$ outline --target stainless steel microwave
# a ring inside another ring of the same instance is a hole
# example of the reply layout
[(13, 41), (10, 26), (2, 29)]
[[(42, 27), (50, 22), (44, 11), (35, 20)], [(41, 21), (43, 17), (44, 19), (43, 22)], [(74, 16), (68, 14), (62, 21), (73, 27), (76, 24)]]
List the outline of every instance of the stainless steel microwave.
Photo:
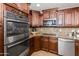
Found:
[(43, 26), (56, 26), (57, 24), (57, 20), (44, 20), (43, 22)]

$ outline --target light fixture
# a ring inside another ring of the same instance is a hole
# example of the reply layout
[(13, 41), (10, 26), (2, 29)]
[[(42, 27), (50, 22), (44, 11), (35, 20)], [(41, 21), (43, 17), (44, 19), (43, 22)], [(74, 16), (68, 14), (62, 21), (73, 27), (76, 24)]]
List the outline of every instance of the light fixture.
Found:
[(37, 7), (40, 7), (40, 4), (36, 4)]

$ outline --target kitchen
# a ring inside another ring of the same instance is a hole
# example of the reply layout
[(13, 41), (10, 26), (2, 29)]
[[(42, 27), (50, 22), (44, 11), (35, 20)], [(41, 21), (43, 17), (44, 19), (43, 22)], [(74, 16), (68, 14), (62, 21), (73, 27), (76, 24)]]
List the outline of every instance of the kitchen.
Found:
[(0, 5), (0, 55), (3, 56), (79, 56), (79, 39), (78, 41), (79, 37), (79, 3), (3, 3), (1, 4)]

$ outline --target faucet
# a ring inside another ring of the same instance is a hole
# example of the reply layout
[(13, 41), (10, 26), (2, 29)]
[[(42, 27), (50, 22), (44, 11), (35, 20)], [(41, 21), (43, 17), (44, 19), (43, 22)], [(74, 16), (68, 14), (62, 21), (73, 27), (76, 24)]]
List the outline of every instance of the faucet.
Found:
[(72, 31), (72, 36), (73, 38), (77, 38), (76, 33), (77, 35), (76, 29), (73, 33)]

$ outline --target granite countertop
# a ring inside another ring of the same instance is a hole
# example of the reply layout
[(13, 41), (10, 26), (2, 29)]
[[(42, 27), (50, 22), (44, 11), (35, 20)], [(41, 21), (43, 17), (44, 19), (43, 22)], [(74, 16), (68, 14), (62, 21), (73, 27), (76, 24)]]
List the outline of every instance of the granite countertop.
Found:
[(36, 35), (30, 35), (29, 38), (35, 37), (36, 36), (40, 36), (51, 37), (61, 38), (66, 39), (77, 40), (79, 39), (74, 38), (76, 39), (67, 37), (62, 37), (51, 35), (46, 35), (42, 34), (38, 34)]

